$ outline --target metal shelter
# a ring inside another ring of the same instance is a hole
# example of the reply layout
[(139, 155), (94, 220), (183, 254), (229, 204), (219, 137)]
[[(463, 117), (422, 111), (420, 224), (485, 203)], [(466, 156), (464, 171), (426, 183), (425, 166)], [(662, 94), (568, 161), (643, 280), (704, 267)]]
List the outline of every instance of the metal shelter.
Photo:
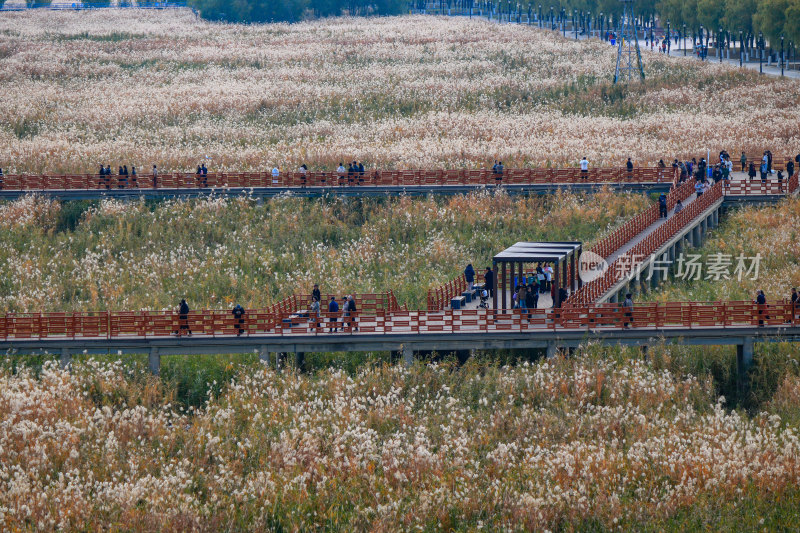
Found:
[(560, 307), (561, 303), (559, 289), (565, 286), (570, 292), (582, 287), (582, 282), (577, 273), (577, 262), (582, 250), (582, 242), (518, 242), (493, 257), (494, 288), (493, 308), (497, 311), (499, 302), (502, 298), (502, 309), (508, 309), (508, 289), (514, 290), (511, 282), (516, 274), (521, 280), (524, 275), (524, 265), (534, 263), (549, 263), (554, 265), (551, 289), (554, 307)]

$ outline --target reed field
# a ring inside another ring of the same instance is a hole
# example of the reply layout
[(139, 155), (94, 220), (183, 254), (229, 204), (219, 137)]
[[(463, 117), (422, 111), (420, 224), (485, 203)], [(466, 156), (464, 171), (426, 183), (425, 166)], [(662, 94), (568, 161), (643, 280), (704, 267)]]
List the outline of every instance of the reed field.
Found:
[(647, 363), (636, 352), (587, 346), (576, 357), (504, 366), (479, 358), (460, 368), (446, 363), (413, 366), (368, 365), (353, 374), (330, 368), (308, 376), (249, 365), (236, 373), (226, 389), (196, 410), (176, 406), (173, 391), (160, 380), (116, 363), (80, 362), (69, 374), (47, 363), (36, 377), (31, 371), (0, 371), (0, 521), (3, 530), (95, 530), (106, 524), (125, 531), (400, 531), (560, 530), (565, 531), (730, 531), (795, 530), (798, 526), (798, 433), (800, 378), (788, 373), (773, 398), (755, 415), (728, 409), (724, 399), (715, 396), (710, 380), (672, 373), (672, 348), (654, 348)]
[(577, 42), (537, 28), (437, 17), (340, 18), (289, 25), (239, 25), (203, 22), (186, 9), (157, 12), (106, 10), (76, 13), (33, 10), (0, 16), (0, 168), (7, 172), (94, 172), (100, 164), (188, 171), (205, 162), (211, 171), (262, 171), (276, 166), (293, 170), (305, 162), (313, 169), (334, 169), (340, 161), (363, 160), (368, 168), (490, 167), (495, 158), (510, 166), (575, 165), (585, 155), (593, 166), (622, 164), (630, 156), (639, 165), (726, 149), (732, 154), (770, 149), (777, 155), (795, 154), (799, 141), (796, 109), (800, 98), (798, 84), (689, 58), (667, 58), (645, 51), (647, 82), (629, 87), (611, 85), (616, 49), (599, 41)]
[[(800, 200), (796, 197), (790, 197), (775, 206), (760, 205), (737, 208), (721, 218), (721, 223), (718, 229), (711, 232), (707, 241), (698, 249), (686, 249), (684, 254), (688, 262), (689, 254), (697, 256), (694, 261), (705, 266), (698, 277), (685, 263), (682, 271), (691, 279), (672, 279), (655, 291), (646, 295), (647, 299), (662, 301), (684, 301), (755, 300), (757, 290), (764, 290), (768, 303), (789, 298), (793, 287), (800, 289)], [(746, 261), (747, 270), (740, 273), (736, 271), (738, 256), (755, 257), (759, 253), (761, 257), (758, 272), (750, 270), (753, 261)], [(727, 275), (717, 275), (710, 265), (727, 265)], [(673, 273), (677, 272), (677, 265), (673, 265)]]
[(91, 203), (67, 202), (63, 204), (31, 196), (0, 206), (0, 312), (19, 312), (101, 310), (173, 309), (185, 297), (193, 309), (231, 308), (237, 302), (248, 308), (262, 308), (292, 294), (309, 294), (314, 283), (337, 294), (393, 291), (400, 302), (412, 309), (425, 308), (427, 290), (456, 276), (471, 261), (479, 272), (489, 265), (494, 254), (519, 240), (592, 241), (643, 209), (650, 202), (644, 195), (603, 193), (592, 195), (559, 194), (551, 196), (511, 197), (501, 192), (487, 191), (461, 196), (432, 198), (358, 199), (327, 198), (315, 200), (284, 198), (261, 203), (248, 198), (222, 198), (154, 203), (105, 200)]
[[(537, 350), (477, 352), (463, 365), (447, 354), (422, 355), (412, 367), (392, 364), (392, 353), (306, 353), (305, 373), (293, 368), (290, 356), (279, 371), (262, 364), (256, 354), (163, 357), (160, 377), (148, 374), (144, 355), (76, 353), (70, 371), (59, 369), (53, 355), (0, 354), (0, 531), (674, 531), (788, 531), (800, 529), (800, 357), (796, 344), (757, 344), (753, 366), (744, 378), (737, 374), (735, 348), (653, 344), (648, 350), (596, 346), (589, 338), (578, 350), (546, 360)], [(501, 158), (506, 167), (574, 165), (585, 155), (593, 166), (620, 165), (630, 156), (638, 165), (720, 151), (792, 155), (800, 144), (798, 84), (723, 66), (645, 52), (646, 82), (623, 88), (610, 85), (616, 51), (600, 41), (577, 42), (534, 28), (437, 17), (341, 18), (295, 24), (239, 25), (198, 21), (190, 10), (53, 12), (33, 10), (0, 15), (0, 166), (4, 172), (94, 172), (99, 164), (186, 172), (205, 162), (211, 172), (336, 167), (340, 161), (362, 160), (368, 168), (477, 168)], [(647, 195), (599, 193), (523, 197), (489, 189), (460, 196), (372, 198), (208, 198), (190, 200), (57, 202), (33, 195), (0, 204), (0, 313), (174, 309), (183, 297), (192, 308), (263, 308), (291, 294), (309, 294), (314, 282), (326, 293), (393, 292), (401, 305), (424, 309), (427, 290), (457, 276), (469, 262), (481, 273), (495, 253), (519, 240), (581, 241), (590, 245), (651, 204)], [(713, 254), (762, 256), (759, 279), (673, 281), (636, 300), (749, 300), (760, 287), (773, 302), (800, 284), (800, 200), (790, 198), (776, 206), (732, 210), (698, 253), (705, 264)]]

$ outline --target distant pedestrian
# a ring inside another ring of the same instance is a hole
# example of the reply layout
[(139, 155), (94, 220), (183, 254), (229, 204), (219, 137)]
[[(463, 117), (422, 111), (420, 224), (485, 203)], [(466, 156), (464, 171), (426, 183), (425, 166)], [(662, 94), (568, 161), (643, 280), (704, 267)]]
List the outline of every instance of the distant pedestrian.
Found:
[(567, 300), (569, 296), (569, 295), (568, 291), (566, 287), (560, 287), (558, 290), (558, 308), (562, 307)]
[(157, 189), (158, 183), (157, 185), (158, 177), (158, 170), (156, 165), (153, 165), (152, 174), (152, 183), (153, 189)]
[(234, 317), (235, 324), (237, 331), (237, 336), (241, 336), (244, 331), (244, 322), (245, 310), (239, 303), (233, 308), (232, 313)]
[(791, 305), (792, 303), (791, 311), (792, 315), (790, 320), (794, 321), (800, 318), (800, 295), (797, 291), (796, 288), (792, 288), (791, 297)]
[(764, 160), (761, 165), (760, 170), (760, 175), (762, 183), (766, 183), (767, 179), (768, 169), (768, 163)]
[(279, 169), (276, 165), (272, 170), (271, 173), (272, 181), (272, 185), (274, 186), (278, 185), (279, 181), (279, 177), (280, 173)]
[(697, 180), (695, 184), (695, 191), (698, 199), (702, 196), (705, 190), (704, 182), (700, 180)]
[(467, 286), (467, 290), (472, 292), (475, 276), (475, 272), (473, 267), (471, 263), (466, 266), (464, 273), (465, 279)]
[(186, 334), (191, 337), (192, 333), (189, 327), (188, 320), (188, 316), (190, 309), (185, 299), (182, 299), (179, 306), (179, 329), (176, 333), (177, 337)]
[(747, 162), (747, 158), (745, 154), (745, 152), (742, 152), (740, 160), (741, 166), (741, 171), (745, 173)]
[(490, 267), (486, 267), (485, 273), (484, 274), (485, 286), (484, 288), (489, 291), (490, 297), (494, 298), (495, 294), (494, 287), (494, 273)]
[(502, 185), (503, 174), (504, 172), (504, 167), (502, 161), (499, 161), (496, 167), (495, 178), (496, 185), (498, 186)]
[(331, 299), (328, 306), (329, 317), (330, 325), (329, 332), (338, 332), (338, 327), (337, 323), (338, 321), (337, 314), (339, 310), (339, 306), (336, 301), (335, 296), (331, 296)]
[(755, 165), (752, 161), (749, 165), (748, 174), (749, 178), (751, 181), (755, 179), (756, 175)]
[[(538, 287), (534, 284), (529, 284), (526, 294), (526, 307), (529, 309), (534, 309), (538, 308), (538, 300), (539, 296), (538, 291)], [(530, 315), (528, 315), (528, 319), (530, 320)]]
[(580, 162), (581, 174), (581, 178), (585, 181), (588, 177), (588, 167), (589, 163), (586, 157), (584, 156)]
[(623, 303), (624, 313), (625, 318), (624, 321), (624, 328), (628, 328), (632, 324), (633, 320), (633, 313), (634, 305), (631, 293), (626, 293), (625, 299)]
[(667, 197), (665, 193), (661, 193), (658, 200), (659, 209), (660, 217), (666, 219), (668, 215), (667, 202)]
[(135, 166), (132, 166), (131, 173), (131, 187), (136, 188), (138, 188), (138, 180), (136, 168)]
[(321, 327), (321, 323), (319, 319), (320, 317), (320, 301), (316, 299), (312, 299), (310, 306), (310, 316), (313, 322), (316, 329)]
[(628, 175), (628, 179), (632, 179), (634, 166), (630, 157), (629, 156), (626, 163), (626, 167)]
[[(759, 328), (764, 326), (764, 320), (766, 313), (766, 299), (763, 290), (758, 290), (755, 302), (757, 306), (757, 311), (759, 320), (758, 324)], [(769, 319), (768, 315), (766, 318)]]
[(676, 215), (682, 211), (683, 209), (683, 205), (681, 201), (679, 199), (676, 203), (674, 210), (674, 215)]
[(321, 295), (318, 284), (314, 284), (312, 291), (312, 300), (320, 301), (321, 299)]

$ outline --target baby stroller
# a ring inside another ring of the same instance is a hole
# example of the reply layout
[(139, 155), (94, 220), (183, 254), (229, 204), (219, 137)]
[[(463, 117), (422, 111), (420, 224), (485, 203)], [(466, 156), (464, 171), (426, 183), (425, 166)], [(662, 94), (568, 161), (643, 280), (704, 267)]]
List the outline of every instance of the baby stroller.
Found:
[(489, 309), (488, 298), (489, 298), (489, 294), (488, 290), (484, 289), (480, 292), (479, 298), (480, 296), (480, 302), (478, 308), (481, 309)]

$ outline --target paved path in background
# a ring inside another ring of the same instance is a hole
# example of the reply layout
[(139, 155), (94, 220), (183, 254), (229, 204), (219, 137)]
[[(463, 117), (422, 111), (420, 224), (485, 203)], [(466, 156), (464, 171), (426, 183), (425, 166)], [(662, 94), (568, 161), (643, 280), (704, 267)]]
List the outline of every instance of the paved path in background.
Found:
[[(761, 67), (764, 75), (768, 75), (774, 77), (781, 77), (781, 71), (779, 63), (768, 66), (766, 60)], [(519, 23), (515, 21), (507, 22), (508, 21), (499, 22), (495, 16), (491, 19), (485, 16), (473, 15), (471, 18), (491, 22), (502, 24), (510, 24), (529, 25), (523, 16), (523, 21)], [(678, 45), (672, 48), (669, 54), (672, 57), (684, 57), (683, 41), (681, 40)], [(791, 70), (785, 69), (784, 72), (785, 77), (792, 79), (800, 79), (800, 70)], [(752, 62), (742, 64), (742, 68), (759, 71), (760, 65), (758, 61)], [(739, 59), (725, 59), (723, 56), (722, 63), (731, 66), (739, 67)], [(639, 45), (641, 50), (652, 54), (659, 53), (655, 51), (650, 52), (650, 47), (645, 45), (645, 41), (639, 38)], [(574, 39), (576, 33), (567, 31), (565, 36), (563, 31), (552, 30), (554, 34), (557, 33), (563, 37)], [(596, 36), (582, 35), (579, 33), (577, 37), (579, 41), (591, 38), (597, 38)], [(691, 48), (688, 48), (689, 44), (687, 39), (687, 44), (686, 57), (695, 57)], [(719, 58), (709, 56), (706, 61), (720, 63)], [(450, 15), (454, 17), (470, 18), (464, 15)], [(538, 27), (538, 23), (533, 23), (529, 26)], [(646, 66), (646, 56), (645, 58), (645, 68)]]

